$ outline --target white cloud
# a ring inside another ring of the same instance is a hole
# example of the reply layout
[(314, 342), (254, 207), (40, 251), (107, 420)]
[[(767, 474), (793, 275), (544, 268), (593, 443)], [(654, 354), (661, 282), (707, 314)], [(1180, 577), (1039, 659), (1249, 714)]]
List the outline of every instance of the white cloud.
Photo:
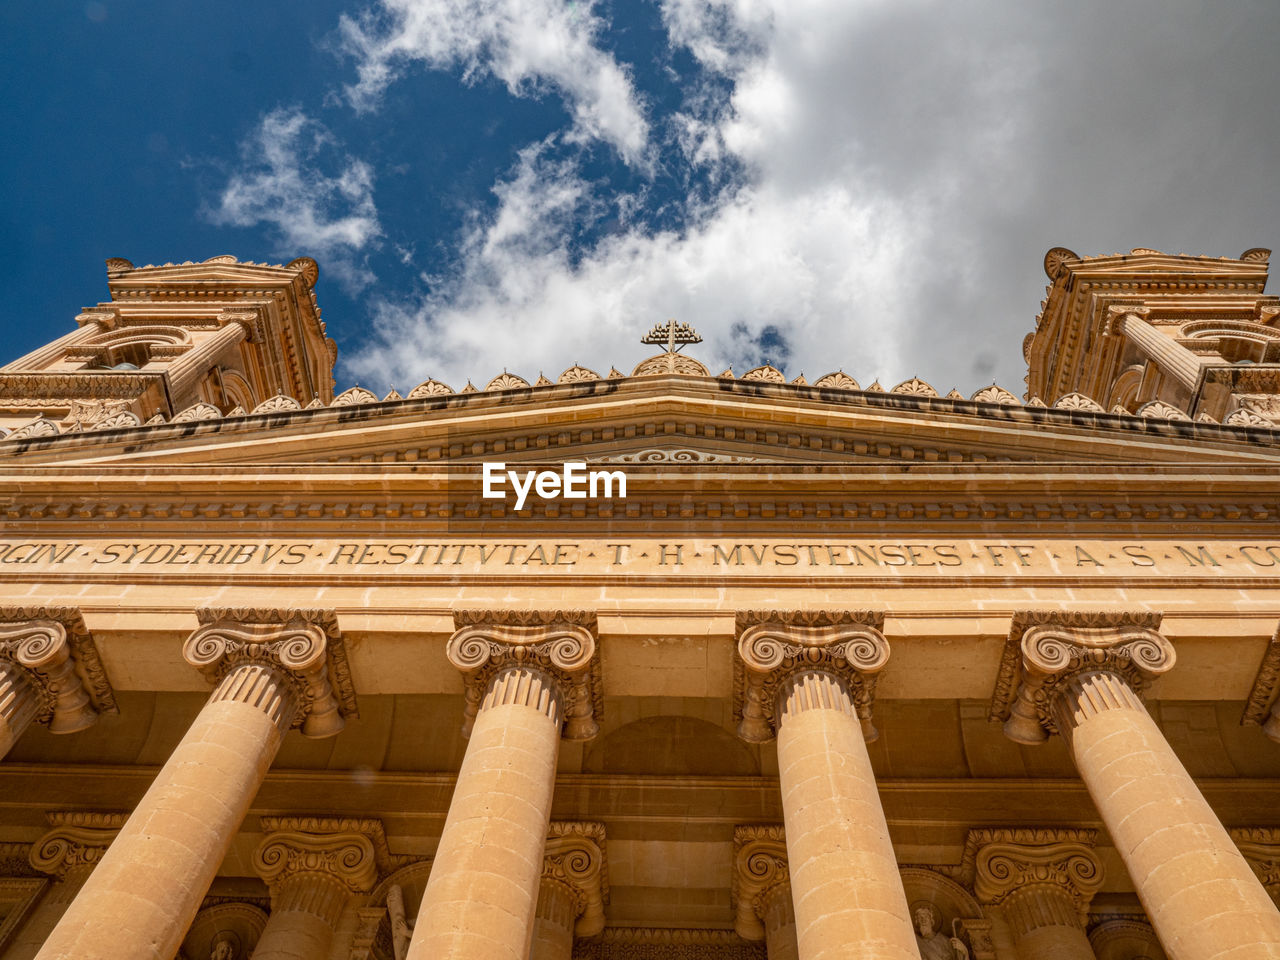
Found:
[(629, 164), (643, 164), (649, 129), (628, 72), (596, 43), (602, 24), (587, 2), (577, 3), (558, 0), (381, 0), (377, 11), (356, 19), (343, 15), (340, 31), (343, 49), (357, 59), (358, 81), (345, 89), (350, 103), (359, 111), (373, 108), (387, 86), (412, 62), (419, 61), (434, 69), (461, 68), (468, 81), (489, 73), (503, 82), (514, 96), (530, 96), (553, 88), (565, 98), (574, 120), (569, 140), (600, 140), (612, 144)]
[(256, 131), (240, 146), (244, 168), (232, 175), (209, 216), (216, 223), (250, 228), (264, 223), (274, 228), (276, 249), (286, 256), (310, 255), (322, 261), (348, 289), (366, 286), (374, 278), (357, 255), (380, 237), (381, 230), (373, 197), (373, 171), (366, 162), (341, 154), (329, 130), (296, 108), (279, 108), (263, 116)]
[[(470, 378), (481, 386), (505, 365), (532, 381), (541, 370), (552, 378), (574, 361), (606, 371), (611, 362), (629, 370), (640, 333), (669, 316), (692, 321), (707, 341), (694, 352), (718, 372), (732, 362), (740, 373), (763, 360), (767, 350), (752, 342), (771, 327), (833, 368), (854, 358), (863, 369), (900, 369), (893, 329), (884, 330), (878, 319), (892, 312), (898, 295), (894, 272), (899, 265), (902, 213), (836, 187), (788, 197), (762, 185), (743, 188), (723, 204), (697, 213), (695, 226), (681, 234), (628, 229), (612, 234), (575, 261), (568, 238), (572, 222), (605, 215), (571, 163), (546, 161), (535, 148), (525, 152), (513, 177), (499, 187), (499, 211), (466, 238), (461, 272), (441, 280), (431, 297), (419, 304), (383, 302), (375, 311), (376, 341), (346, 361), (347, 369), (363, 382), (409, 384), (434, 376), (459, 388)], [(830, 371), (808, 368), (810, 378)]]

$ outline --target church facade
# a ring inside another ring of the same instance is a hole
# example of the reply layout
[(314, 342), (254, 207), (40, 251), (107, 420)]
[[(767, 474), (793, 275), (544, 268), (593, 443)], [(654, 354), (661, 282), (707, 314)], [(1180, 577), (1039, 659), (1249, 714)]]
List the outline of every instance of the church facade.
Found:
[(1088, 258), (1057, 247), (1044, 258), (1049, 291), (1026, 343), (1027, 391), (988, 386), (967, 397), (914, 379), (887, 389), (837, 370), (809, 383), (769, 367), (716, 374), (697, 359), (694, 328), (670, 322), (644, 338), (661, 349), (626, 372), (572, 367), (554, 380), (503, 373), (479, 388), (429, 380), (405, 393), (334, 392), (335, 347), (319, 317), (314, 260), (275, 266), (223, 258), (153, 267), (108, 260), (109, 300), (81, 312), (71, 332), (0, 370), (0, 960), (542, 960), (923, 958), (927, 960), (1236, 960), (1280, 957), (1280, 299), (1265, 294), (1269, 252), (1255, 248), (1232, 260), (1148, 251)]

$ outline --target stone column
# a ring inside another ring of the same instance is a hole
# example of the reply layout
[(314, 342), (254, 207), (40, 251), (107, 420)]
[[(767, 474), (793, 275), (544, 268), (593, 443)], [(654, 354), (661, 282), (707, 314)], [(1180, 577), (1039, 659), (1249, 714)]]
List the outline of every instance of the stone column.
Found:
[[(329, 736), (342, 729), (341, 707), (328, 678), (345, 676), (345, 660), (333, 616), (321, 611), (202, 611), (197, 612), (203, 625), (185, 642), (183, 656), (217, 684), (212, 695), (44, 946), (38, 960), (172, 960), (286, 732), (291, 726), (300, 725), (304, 735)], [(352, 713), (355, 704), (346, 685), (343, 699)]]
[(779, 825), (745, 825), (734, 828), (735, 866), (732, 891), (735, 909), (735, 928), (739, 935), (748, 940), (765, 940), (768, 960), (795, 960), (799, 957), (795, 915), (789, 874), (784, 829)]
[(1019, 955), (1044, 960), (1095, 960), (1086, 931), (1089, 902), (1103, 881), (1102, 867), (1092, 848), (1095, 837), (1092, 830), (999, 830), (977, 832), (977, 847), (974, 891), (980, 903), (1001, 908), (1010, 929)]
[(81, 888), (125, 821), (126, 814), (88, 812), (59, 812), (46, 814), (53, 828), (42, 836), (30, 849), (29, 861), (34, 869), (49, 876), (53, 882), (23, 926), (14, 943), (5, 955), (7, 960), (25, 960), (35, 955)]
[(1230, 835), (1273, 901), (1280, 907), (1280, 828), (1245, 828), (1230, 831)]
[(1143, 706), (1140, 694), (1150, 680), (1174, 666), (1173, 645), (1150, 627), (1117, 622), (1110, 626), (1078, 626), (1054, 620), (1033, 625), (1016, 616), (993, 703), (993, 715), (1006, 718), (1005, 733), (1018, 743), (1042, 743), (1054, 731), (1064, 735), (1084, 783), (1124, 862), (1160, 940), (1173, 960), (1212, 960), (1225, 957), (1280, 958), (1280, 914)]
[(254, 339), (261, 326), (261, 320), (256, 312), (241, 312), (229, 311), (219, 317), (220, 327), (213, 333), (176, 358), (167, 372), (170, 383), (170, 393), (176, 408), (173, 412), (178, 413), (188, 402), (195, 402), (193, 391), (223, 353), (244, 341)]
[[(32, 721), (47, 724), (52, 733), (62, 734), (80, 731), (95, 723), (100, 710), (115, 712), (114, 699), (99, 662), (96, 649), (78, 611), (72, 608), (34, 608), (0, 607), (0, 757), (5, 756)], [(91, 680), (92, 688), (81, 678), (81, 671)]]
[(594, 735), (602, 696), (595, 650), (594, 615), (554, 612), (483, 612), (454, 614), (458, 628), (446, 647), (449, 660), (465, 674), (465, 733), (470, 737), (410, 945), (407, 960), (527, 960), (531, 948), (560, 738), (587, 739)]
[(1090, 932), (1089, 941), (1098, 960), (1167, 960), (1166, 955), (1157, 938), (1154, 929), (1147, 923), (1135, 919), (1120, 918), (1103, 921)]
[(1157, 364), (1160, 370), (1188, 389), (1194, 397), (1206, 362), (1187, 348), (1152, 327), (1143, 317), (1150, 309), (1124, 305), (1118, 305), (1110, 308), (1113, 313), (1112, 329), (1134, 344), (1144, 355)]
[(736, 706), (741, 718), (739, 734), (750, 742), (762, 742), (776, 735), (787, 849), (800, 959), (811, 960), (849, 956), (850, 944), (857, 944), (863, 958), (918, 960), (914, 932), (864, 739), (876, 736), (871, 720), (875, 675), (888, 660), (889, 646), (877, 628), (880, 620), (872, 614), (804, 612), (739, 614)]
[(254, 853), (254, 868), (267, 884), (271, 894), (271, 913), (253, 955), (254, 960), (327, 960), (336, 927), (353, 896), (370, 892), (378, 878), (377, 855), (374, 839), (383, 837), (380, 822), (349, 819), (262, 817), (264, 829), (271, 830)]
[(604, 927), (605, 919), (603, 907), (607, 891), (603, 846), (605, 837), (602, 823), (553, 822), (548, 833), (536, 910), (532, 945), (528, 960), (571, 960), (575, 935), (586, 937), (599, 933)]

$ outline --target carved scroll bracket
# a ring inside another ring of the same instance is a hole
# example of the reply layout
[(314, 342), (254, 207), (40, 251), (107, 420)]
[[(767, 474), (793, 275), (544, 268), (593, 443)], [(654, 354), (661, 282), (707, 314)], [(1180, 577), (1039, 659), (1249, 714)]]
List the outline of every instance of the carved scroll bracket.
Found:
[(29, 861), (33, 868), (60, 881), (78, 877), (82, 880), (93, 869), (128, 818), (127, 813), (72, 812), (50, 814), (48, 818), (54, 828), (45, 834), (30, 848)]
[(78, 609), (62, 607), (24, 607), (0, 606), (0, 661), (29, 683), (39, 700), (35, 720), (48, 725), (52, 733), (76, 732), (92, 724), (100, 713), (117, 713), (115, 699), (96, 647)]
[(215, 685), (234, 669), (245, 664), (258, 664), (275, 669), (292, 689), (299, 705), (292, 725), (300, 727), (304, 737), (321, 738), (334, 735), (343, 729), (346, 717), (359, 716), (343, 641), (333, 612), (323, 610), (206, 608), (196, 611), (201, 625), (186, 641), (182, 655)]
[(734, 833), (734, 870), (732, 884), (732, 898), (735, 910), (735, 929), (740, 936), (748, 940), (763, 940), (767, 934), (764, 922), (769, 899), (776, 895), (790, 896), (789, 868), (783, 826), (778, 824), (736, 826)]
[(608, 902), (608, 883), (604, 825), (596, 822), (555, 821), (550, 824), (545, 850), (541, 882), (555, 884), (564, 890), (573, 906), (575, 920), (574, 931), (577, 937), (591, 937), (601, 932), (605, 925), (604, 905)]
[(1241, 723), (1261, 725), (1264, 733), (1273, 740), (1280, 742), (1280, 630), (1278, 630), (1267, 646), (1250, 692)]
[(451, 663), (464, 674), (465, 696), (463, 736), (469, 736), (489, 682), (508, 667), (535, 669), (554, 681), (564, 704), (564, 738), (571, 740), (589, 740), (596, 735), (603, 712), (603, 686), (597, 649), (595, 613), (575, 611), (482, 611), (456, 611), (454, 632), (445, 651)]
[(1016, 742), (1032, 745), (1042, 743), (1059, 730), (1059, 711), (1069, 705), (1062, 695), (1071, 680), (1089, 674), (1109, 674), (1118, 680), (1117, 694), (1137, 699), (1152, 679), (1172, 668), (1176, 657), (1171, 643), (1153, 628), (1159, 624), (1159, 614), (1097, 613), (1047, 614), (1040, 611), (1015, 614), (992, 698), (989, 719), (1003, 722), (1006, 735)]
[(880, 631), (884, 615), (865, 611), (802, 611), (785, 613), (740, 612), (737, 617), (737, 657), (735, 661), (735, 713), (740, 737), (751, 743), (765, 742), (774, 738), (780, 713), (778, 698), (786, 681), (801, 672), (820, 672), (835, 675), (849, 690), (866, 738), (873, 741), (878, 736), (872, 720), (876, 675), (888, 661), (890, 647)]

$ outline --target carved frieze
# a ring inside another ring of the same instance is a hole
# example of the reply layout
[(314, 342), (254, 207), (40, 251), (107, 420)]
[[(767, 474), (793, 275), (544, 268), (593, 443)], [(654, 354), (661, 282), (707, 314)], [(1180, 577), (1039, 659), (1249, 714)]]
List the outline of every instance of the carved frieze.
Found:
[(600, 936), (574, 943), (573, 960), (765, 960), (765, 943), (744, 941), (735, 931), (712, 929), (679, 929), (628, 927), (612, 927), (604, 930)]
[(1070, 678), (1087, 673), (1110, 673), (1119, 676), (1134, 696), (1139, 696), (1151, 680), (1174, 665), (1174, 647), (1153, 628), (1159, 624), (1160, 615), (1148, 613), (1100, 612), (1053, 613), (1045, 610), (1015, 613), (1002, 659), (989, 714), (990, 720), (1003, 722), (1006, 734), (1017, 742), (1029, 744), (1041, 743), (1058, 730), (1055, 697), (1060, 687)]
[(83, 729), (93, 722), (99, 713), (118, 713), (113, 692), (95, 644), (78, 609), (68, 607), (0, 606), (0, 660), (22, 674), (35, 690), (40, 702), (35, 721), (49, 725), (51, 732), (68, 733)]
[(735, 930), (746, 940), (760, 940), (766, 937), (766, 929), (764, 923), (769, 899), (775, 895), (790, 896), (789, 870), (784, 828), (781, 824), (739, 825), (734, 829), (734, 871), (732, 880), (731, 897), (735, 912)]
[(510, 666), (536, 669), (556, 683), (563, 705), (564, 737), (570, 740), (588, 740), (596, 735), (603, 712), (603, 690), (597, 646), (595, 613), (577, 611), (482, 610), (455, 612), (455, 631), (445, 650), (451, 663), (464, 674), (465, 698), (463, 731), (468, 737), (490, 681)]
[(258, 664), (274, 668), (288, 682), (297, 700), (298, 707), (292, 723), (306, 736), (319, 738), (334, 735), (345, 726), (345, 717), (359, 716), (344, 645), (332, 610), (204, 608), (196, 611), (201, 625), (186, 641), (183, 652), (186, 661), (199, 669), (214, 686), (241, 664)]
[(740, 737), (749, 742), (765, 742), (774, 738), (779, 717), (779, 695), (789, 677), (811, 671), (833, 674), (848, 688), (867, 739), (874, 739), (876, 732), (871, 718), (877, 674), (887, 662), (890, 648), (880, 631), (884, 614), (862, 611), (743, 612), (737, 615), (737, 654), (735, 661), (735, 713)]

